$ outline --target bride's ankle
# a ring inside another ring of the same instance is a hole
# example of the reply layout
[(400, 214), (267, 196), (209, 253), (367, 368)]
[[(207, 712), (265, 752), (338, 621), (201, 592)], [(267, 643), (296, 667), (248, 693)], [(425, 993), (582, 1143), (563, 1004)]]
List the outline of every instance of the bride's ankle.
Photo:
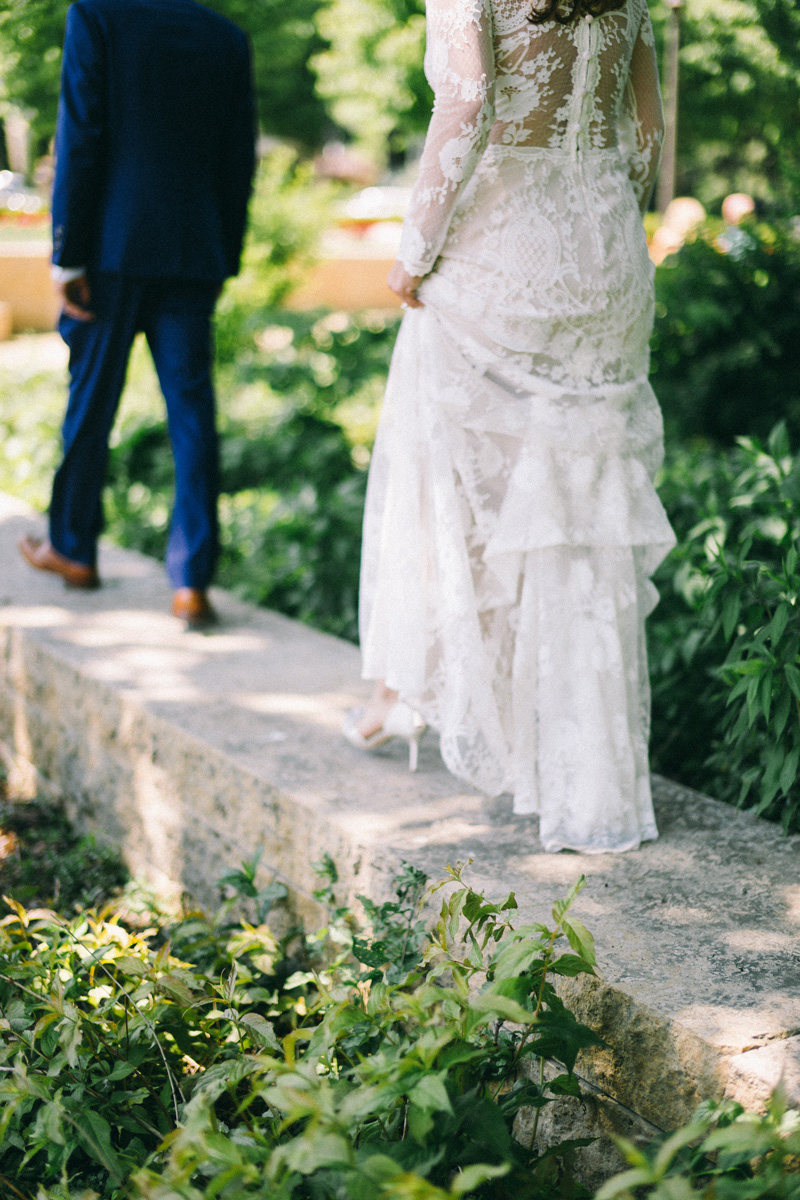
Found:
[(387, 687), (383, 681), (377, 681), (358, 725), (358, 732), (364, 737), (368, 737), (377, 732), (382, 728), (387, 715), (398, 699), (398, 693)]

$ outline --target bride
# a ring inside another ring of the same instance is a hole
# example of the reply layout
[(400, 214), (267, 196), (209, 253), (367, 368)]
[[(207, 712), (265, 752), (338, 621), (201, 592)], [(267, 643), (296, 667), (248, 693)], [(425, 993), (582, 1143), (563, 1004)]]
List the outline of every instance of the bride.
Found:
[(515, 813), (540, 815), (540, 839), (546, 850), (623, 851), (656, 837), (648, 771), (649, 693), (643, 621), (658, 599), (649, 577), (675, 540), (651, 481), (662, 457), (662, 419), (647, 377), (653, 277), (641, 219), (654, 182), (663, 128), (653, 36), (646, 0), (428, 0), (426, 70), (437, 98), (398, 255), (388, 281), (408, 307), (397, 339), (370, 474), (364, 525), (360, 622), (364, 677), (376, 681), (371, 701), (345, 718), (345, 736), (364, 750), (401, 735), (415, 748), (425, 721), (440, 732), (442, 759), (454, 776), (490, 794), (513, 793)]

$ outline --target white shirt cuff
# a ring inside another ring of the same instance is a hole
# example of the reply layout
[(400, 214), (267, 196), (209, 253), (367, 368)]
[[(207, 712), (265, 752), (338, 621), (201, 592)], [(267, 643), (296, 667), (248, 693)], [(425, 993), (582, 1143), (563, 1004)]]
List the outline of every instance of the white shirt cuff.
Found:
[(80, 267), (67, 268), (56, 265), (51, 265), (51, 276), (54, 281), (58, 283), (68, 283), (86, 274), (86, 268)]

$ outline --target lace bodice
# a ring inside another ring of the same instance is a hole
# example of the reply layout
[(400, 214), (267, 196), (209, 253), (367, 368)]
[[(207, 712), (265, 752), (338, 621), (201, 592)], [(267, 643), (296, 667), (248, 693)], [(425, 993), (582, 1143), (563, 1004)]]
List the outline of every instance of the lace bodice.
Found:
[(428, 0), (426, 74), (435, 93), (435, 103), (409, 211), (404, 225), (399, 258), (411, 275), (428, 274), (443, 247), (455, 208), (488, 143), (512, 147), (534, 147), (571, 157), (578, 163), (588, 154), (619, 149), (627, 161), (629, 177), (642, 209), (647, 205), (654, 180), (664, 131), (653, 35), (646, 0), (628, 0), (623, 8), (563, 26), (554, 21), (534, 26), (528, 19), (532, 0)]

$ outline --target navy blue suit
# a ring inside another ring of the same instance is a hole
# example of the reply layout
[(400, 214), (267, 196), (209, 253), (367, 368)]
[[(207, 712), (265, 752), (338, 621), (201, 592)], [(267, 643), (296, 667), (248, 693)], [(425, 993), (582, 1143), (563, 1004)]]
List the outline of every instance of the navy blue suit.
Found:
[(62, 315), (59, 329), (70, 348), (70, 398), (63, 431), (64, 459), (55, 477), (50, 513), (50, 541), (66, 557), (93, 566), (102, 522), (101, 498), (109, 435), (119, 400), (133, 338), (139, 329), (145, 332), (165, 396), (176, 469), (176, 492), (166, 564), (174, 587), (206, 587), (216, 562), (217, 445), (211, 377), (210, 321), (220, 284), (238, 271), (254, 162), (254, 119), (249, 45), (242, 30), (193, 0), (75, 0), (67, 18), (56, 143), (56, 171), (53, 200), (53, 261), (58, 267), (87, 269), (96, 321), (87, 324)]

